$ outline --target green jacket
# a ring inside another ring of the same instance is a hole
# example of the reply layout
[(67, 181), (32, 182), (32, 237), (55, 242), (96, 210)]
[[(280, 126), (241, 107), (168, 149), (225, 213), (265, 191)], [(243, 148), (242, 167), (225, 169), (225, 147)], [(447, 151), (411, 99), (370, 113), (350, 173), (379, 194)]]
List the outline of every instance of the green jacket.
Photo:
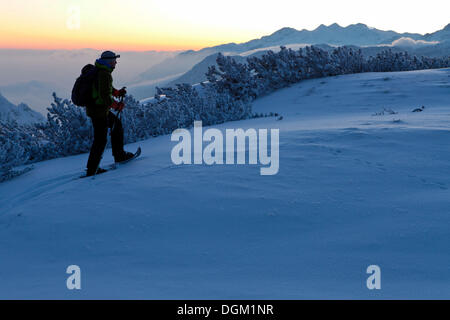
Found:
[(92, 93), (95, 104), (86, 107), (86, 112), (89, 117), (93, 117), (97, 118), (100, 117), (107, 116), (111, 105), (113, 101), (112, 95), (113, 89), (112, 81), (113, 83), (112, 74), (112, 69), (104, 65), (100, 64), (96, 61), (95, 65), (98, 69), (97, 77), (94, 83)]

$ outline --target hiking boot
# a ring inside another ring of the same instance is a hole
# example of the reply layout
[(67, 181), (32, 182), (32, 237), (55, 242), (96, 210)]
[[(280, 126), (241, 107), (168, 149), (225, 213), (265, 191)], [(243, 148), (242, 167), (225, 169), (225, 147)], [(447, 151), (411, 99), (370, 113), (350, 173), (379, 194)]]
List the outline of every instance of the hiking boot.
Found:
[(86, 175), (86, 177), (92, 176), (100, 174), (107, 172), (107, 170), (105, 169), (103, 169), (99, 167), (96, 172), (95, 174), (93, 170), (88, 169)]
[(124, 150), (124, 152), (119, 155), (120, 156), (115, 156), (115, 162), (118, 163), (126, 161), (132, 159), (134, 156), (134, 154), (130, 152), (125, 152)]

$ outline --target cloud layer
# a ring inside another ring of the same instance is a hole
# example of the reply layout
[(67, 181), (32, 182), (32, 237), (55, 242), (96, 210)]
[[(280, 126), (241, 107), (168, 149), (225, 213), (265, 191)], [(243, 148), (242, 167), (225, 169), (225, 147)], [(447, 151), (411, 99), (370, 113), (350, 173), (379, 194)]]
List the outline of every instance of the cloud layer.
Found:
[(421, 47), (426, 46), (435, 45), (439, 43), (438, 41), (415, 40), (411, 38), (407, 37), (402, 37), (392, 42), (391, 46), (396, 47), (410, 47), (408, 48), (417, 47)]

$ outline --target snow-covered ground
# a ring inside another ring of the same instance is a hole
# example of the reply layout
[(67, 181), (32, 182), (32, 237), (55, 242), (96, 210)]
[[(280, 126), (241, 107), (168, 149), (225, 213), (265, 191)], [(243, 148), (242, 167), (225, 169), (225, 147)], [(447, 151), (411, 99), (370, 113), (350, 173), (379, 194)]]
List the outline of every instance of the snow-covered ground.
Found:
[[(450, 69), (396, 73), (373, 73), (308, 80), (255, 101), (254, 110), (258, 112), (279, 112), (284, 119), (266, 118), (226, 123), (216, 128), (280, 128), (280, 172), (273, 176), (261, 176), (256, 165), (199, 165), (173, 166), (170, 154), (174, 144), (168, 135), (127, 146), (130, 151), (141, 145), (144, 153), (138, 160), (93, 179), (73, 179), (80, 174), (88, 155), (82, 155), (37, 163), (33, 171), (0, 185), (0, 298), (75, 298), (221, 299), (388, 298), (450, 298)], [(66, 287), (66, 267), (73, 264), (81, 266), (82, 290), (69, 291)], [(368, 290), (366, 268), (370, 265), (380, 265), (382, 290)], [(385, 107), (398, 113), (378, 115)], [(111, 152), (107, 149), (104, 163), (112, 162)], [(426, 110), (416, 113), (410, 111), (423, 105)]]

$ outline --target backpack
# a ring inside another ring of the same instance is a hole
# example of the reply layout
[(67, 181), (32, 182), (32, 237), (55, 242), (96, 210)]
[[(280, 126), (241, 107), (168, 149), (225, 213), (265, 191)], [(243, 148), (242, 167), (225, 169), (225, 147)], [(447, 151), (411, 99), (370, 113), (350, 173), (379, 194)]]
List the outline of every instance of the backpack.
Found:
[(95, 103), (92, 93), (93, 86), (96, 79), (98, 73), (98, 69), (92, 64), (87, 64), (89, 65), (84, 66), (81, 72), (81, 75), (77, 78), (72, 91), (71, 99), (74, 104), (78, 106), (86, 107), (87, 106)]

